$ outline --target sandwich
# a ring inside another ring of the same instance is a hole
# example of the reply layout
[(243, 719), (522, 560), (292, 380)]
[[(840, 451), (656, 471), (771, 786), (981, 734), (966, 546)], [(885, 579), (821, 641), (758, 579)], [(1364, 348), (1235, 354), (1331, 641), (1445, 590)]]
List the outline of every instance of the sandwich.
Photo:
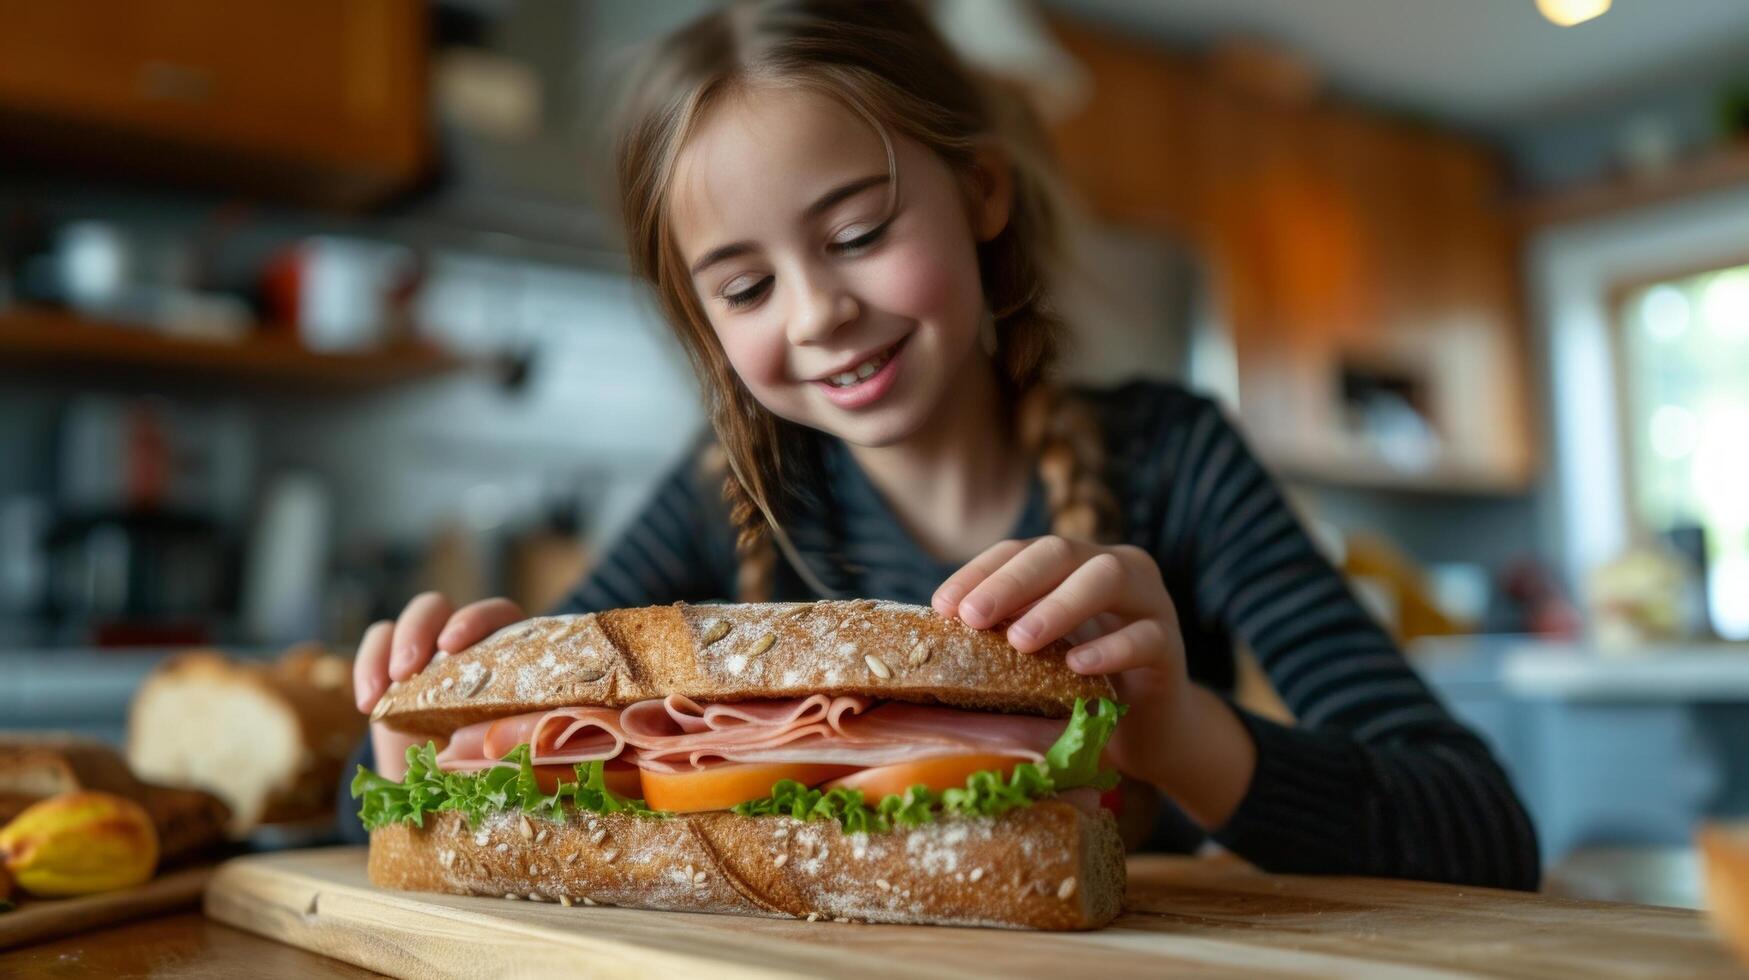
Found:
[(994, 630), (976, 630), (924, 607), (875, 600), (792, 603), (669, 605), (527, 620), (454, 655), (439, 655), (421, 674), (389, 686), (371, 719), (428, 741), (408, 749), (405, 778), (393, 781), (361, 767), (351, 788), (370, 836), (368, 875), (379, 887), (550, 902), (846, 921), (1053, 929), (1098, 928), (1119, 914), (1125, 883), (1124, 855), (1114, 818), (1100, 803), (1118, 776), (1101, 764), (1101, 751), (1123, 712), (1106, 678), (1079, 676), (1064, 664), (1064, 641), (1038, 653), (1020, 653)]

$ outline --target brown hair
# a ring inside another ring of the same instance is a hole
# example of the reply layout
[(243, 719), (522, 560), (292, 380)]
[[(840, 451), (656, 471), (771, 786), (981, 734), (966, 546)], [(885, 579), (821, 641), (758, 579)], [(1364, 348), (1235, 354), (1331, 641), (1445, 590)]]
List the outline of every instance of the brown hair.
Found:
[(652, 286), (703, 387), (718, 447), (704, 462), (717, 469), (738, 535), (740, 601), (770, 599), (774, 566), (773, 536), (811, 589), (830, 595), (791, 547), (780, 518), (791, 498), (785, 490), (813, 476), (798, 449), (808, 441), (784, 437), (800, 427), (761, 406), (735, 374), (702, 308), (671, 232), (669, 191), (678, 156), (701, 119), (725, 96), (754, 83), (798, 86), (831, 97), (866, 119), (886, 144), (893, 192), (901, 179), (893, 163), (893, 134), (917, 141), (943, 159), (969, 195), (980, 178), (977, 151), (994, 144), (1012, 167), (1014, 195), (1006, 228), (977, 247), (982, 285), (997, 328), (994, 358), (1022, 449), (1036, 460), (1047, 489), (1054, 533), (1087, 539), (1112, 534), (1117, 510), (1100, 477), (1103, 466), (1101, 437), (1089, 411), (1046, 380), (1061, 344), (1062, 324), (1047, 302), (1044, 271), (1060, 250), (1060, 201), (1043, 128), (1019, 94), (969, 71), (910, 0), (764, 0), (720, 7), (661, 40), (634, 75), (617, 127), (615, 173), (633, 270)]

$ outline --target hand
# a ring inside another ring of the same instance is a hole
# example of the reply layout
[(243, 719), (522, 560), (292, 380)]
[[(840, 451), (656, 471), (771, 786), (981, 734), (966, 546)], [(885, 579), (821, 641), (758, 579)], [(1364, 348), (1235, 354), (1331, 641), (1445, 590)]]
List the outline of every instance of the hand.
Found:
[[(521, 608), (506, 598), (481, 600), (457, 610), (447, 598), (436, 592), (426, 592), (409, 601), (398, 620), (374, 623), (363, 635), (354, 663), (354, 690), (359, 711), (369, 714), (392, 681), (403, 681), (422, 670), (438, 649), (457, 653), (506, 626), (527, 618)], [(378, 771), (387, 778), (398, 779), (405, 773), (405, 749), (417, 740), (374, 723), (370, 728)]]
[(1008, 641), (1021, 652), (1034, 652), (1065, 636), (1075, 643), (1066, 656), (1069, 666), (1081, 674), (1111, 674), (1120, 700), (1131, 708), (1107, 751), (1121, 770), (1150, 779), (1148, 768), (1167, 723), (1181, 706), (1188, 683), (1176, 611), (1152, 556), (1131, 545), (1105, 546), (1049, 535), (1029, 540), (1006, 540), (994, 545), (949, 577), (936, 592), (931, 604), (941, 614), (984, 630), (1013, 618), (1005, 631)]

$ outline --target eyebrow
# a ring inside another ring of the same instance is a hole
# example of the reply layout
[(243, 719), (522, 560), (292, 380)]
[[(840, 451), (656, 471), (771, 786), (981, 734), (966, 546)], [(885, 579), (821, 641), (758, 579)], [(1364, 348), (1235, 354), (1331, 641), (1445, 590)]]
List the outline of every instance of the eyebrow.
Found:
[[(889, 175), (883, 173), (855, 179), (825, 193), (803, 211), (803, 220), (812, 220), (839, 203), (873, 187), (888, 183)], [(748, 253), (755, 249), (751, 242), (741, 241), (720, 246), (705, 253), (691, 268), (690, 273), (695, 276), (713, 264)]]

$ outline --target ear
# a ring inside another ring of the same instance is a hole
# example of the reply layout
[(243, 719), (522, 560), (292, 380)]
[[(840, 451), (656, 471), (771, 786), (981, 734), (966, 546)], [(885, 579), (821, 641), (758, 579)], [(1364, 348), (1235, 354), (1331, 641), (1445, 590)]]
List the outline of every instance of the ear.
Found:
[(973, 229), (978, 241), (987, 242), (998, 236), (1007, 226), (1011, 213), (1014, 189), (1014, 179), (1011, 165), (1006, 155), (993, 147), (986, 147), (978, 151), (971, 183), (971, 213)]

